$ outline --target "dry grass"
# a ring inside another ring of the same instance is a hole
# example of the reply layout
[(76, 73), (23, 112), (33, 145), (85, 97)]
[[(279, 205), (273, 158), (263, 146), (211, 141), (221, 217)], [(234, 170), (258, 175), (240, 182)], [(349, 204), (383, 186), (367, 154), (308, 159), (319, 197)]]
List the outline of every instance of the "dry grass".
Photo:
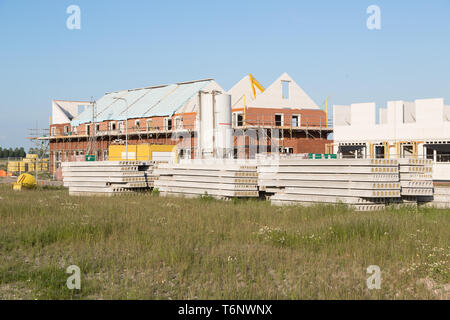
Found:
[[(6, 185), (0, 185), (0, 299), (279, 299), (449, 299), (450, 211), (430, 209), (391, 210), (361, 213), (351, 211), (342, 206), (305, 208), (297, 207), (278, 208), (262, 201), (232, 201), (226, 202), (204, 199), (161, 198), (148, 195), (107, 198), (69, 197), (65, 189), (54, 189), (14, 192)], [(82, 291), (69, 291), (65, 285), (68, 275), (64, 271), (71, 264), (79, 265), (82, 272)], [(368, 290), (366, 286), (366, 268), (370, 265), (380, 265), (382, 272), (381, 290)]]

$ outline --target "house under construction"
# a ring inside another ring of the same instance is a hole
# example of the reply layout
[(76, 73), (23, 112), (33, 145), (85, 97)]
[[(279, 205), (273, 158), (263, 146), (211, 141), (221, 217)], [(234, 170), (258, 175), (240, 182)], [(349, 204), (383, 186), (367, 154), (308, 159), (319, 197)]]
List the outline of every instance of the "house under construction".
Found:
[(326, 114), (290, 77), (285, 73), (266, 89), (251, 75), (246, 76), (228, 91), (224, 90), (214, 79), (208, 79), (112, 92), (106, 94), (95, 102), (53, 100), (52, 105), (52, 114), (49, 136), (39, 138), (49, 140), (50, 150), (50, 169), (53, 173), (64, 162), (73, 161), (92, 154), (98, 160), (175, 160), (179, 158), (238, 158), (243, 159), (254, 158), (257, 153), (330, 153), (326, 146), (332, 143), (327, 137), (333, 130), (328, 126)]
[(433, 181), (450, 181), (450, 106), (444, 104), (444, 98), (436, 99), (419, 99), (411, 102), (403, 101), (389, 101), (386, 107), (377, 109), (375, 103), (360, 103), (343, 106), (334, 106), (334, 150), (341, 158), (357, 158), (362, 159), (366, 158), (389, 159), (414, 158), (431, 160), (433, 164)]

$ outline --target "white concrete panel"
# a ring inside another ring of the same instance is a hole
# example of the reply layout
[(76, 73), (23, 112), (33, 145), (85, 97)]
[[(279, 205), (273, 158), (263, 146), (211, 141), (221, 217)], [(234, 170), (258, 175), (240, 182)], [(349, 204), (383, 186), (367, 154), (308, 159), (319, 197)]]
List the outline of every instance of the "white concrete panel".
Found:
[(333, 112), (334, 126), (347, 126), (351, 125), (351, 115), (350, 106), (338, 105), (334, 105), (333, 108)]
[(433, 180), (439, 180), (446, 181), (450, 181), (450, 163), (434, 163), (433, 166)]
[(375, 114), (376, 107), (376, 103), (360, 103), (358, 104), (352, 104), (350, 107), (350, 111), (351, 115), (350, 117), (352, 126), (374, 126), (376, 123), (376, 112)]
[[(351, 114), (351, 124), (346, 126), (340, 125), (342, 117), (335, 117), (334, 136), (335, 143), (350, 142), (368, 143), (410, 141), (444, 140), (446, 141), (450, 139), (450, 121), (443, 121), (444, 107), (444, 103), (443, 99), (415, 100), (416, 112), (416, 122), (403, 123), (405, 102), (401, 101), (389, 101), (387, 104), (387, 110), (382, 112), (387, 114), (387, 122), (382, 121), (376, 125), (370, 125), (373, 119), (361, 119), (364, 115), (364, 108), (360, 109), (352, 105)], [(371, 114), (375, 104), (366, 104), (371, 106), (369, 109)], [(411, 111), (409, 117), (415, 115)]]
[(387, 124), (388, 119), (388, 115), (387, 108), (380, 108), (379, 111), (379, 124)]
[(403, 108), (403, 123), (412, 123), (416, 122), (416, 107), (415, 103), (411, 102), (405, 102)]
[(444, 106), (444, 121), (450, 121), (450, 106)]
[(434, 126), (438, 126), (442, 125), (443, 121), (444, 105), (444, 99), (423, 99), (421, 100), (416, 100), (416, 105), (417, 123), (422, 127), (430, 126), (431, 123)]
[(388, 123), (391, 127), (395, 127), (398, 123), (399, 124), (403, 123), (403, 106), (404, 102), (402, 101), (389, 101), (387, 105), (388, 113)]

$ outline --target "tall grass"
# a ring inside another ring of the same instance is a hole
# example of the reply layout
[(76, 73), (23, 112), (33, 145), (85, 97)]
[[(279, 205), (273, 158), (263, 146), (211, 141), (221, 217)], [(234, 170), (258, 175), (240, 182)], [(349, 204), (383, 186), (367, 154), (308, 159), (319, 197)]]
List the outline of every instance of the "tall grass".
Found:
[[(450, 211), (431, 209), (389, 209), (378, 212), (355, 212), (343, 206), (291, 207), (274, 207), (263, 201), (219, 201), (204, 197), (200, 199), (166, 198), (154, 195), (124, 196), (109, 198), (69, 197), (65, 189), (41, 189), (30, 191), (13, 192), (8, 185), (0, 185), (0, 298), (5, 299), (280, 299), (449, 299)], [(81, 290), (70, 291), (65, 285), (68, 275), (64, 272), (69, 265), (78, 265), (82, 271)], [(382, 272), (381, 290), (368, 290), (366, 284), (368, 265), (379, 265)]]

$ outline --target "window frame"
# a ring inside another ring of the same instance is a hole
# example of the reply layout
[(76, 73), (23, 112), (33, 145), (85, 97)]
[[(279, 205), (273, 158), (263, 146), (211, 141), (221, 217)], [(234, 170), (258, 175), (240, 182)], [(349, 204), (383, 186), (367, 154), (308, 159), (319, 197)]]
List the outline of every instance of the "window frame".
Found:
[[(296, 128), (302, 126), (300, 125), (301, 123), (301, 115), (299, 114), (292, 114), (291, 119), (291, 125), (292, 127), (296, 127)], [(293, 123), (294, 117), (297, 117), (297, 125), (295, 126), (294, 125)]]
[[(284, 113), (275, 113), (274, 116), (274, 121), (275, 127), (283, 127), (284, 125)], [(277, 121), (276, 118), (277, 116), (281, 116), (281, 118), (280, 125), (277, 125)]]

